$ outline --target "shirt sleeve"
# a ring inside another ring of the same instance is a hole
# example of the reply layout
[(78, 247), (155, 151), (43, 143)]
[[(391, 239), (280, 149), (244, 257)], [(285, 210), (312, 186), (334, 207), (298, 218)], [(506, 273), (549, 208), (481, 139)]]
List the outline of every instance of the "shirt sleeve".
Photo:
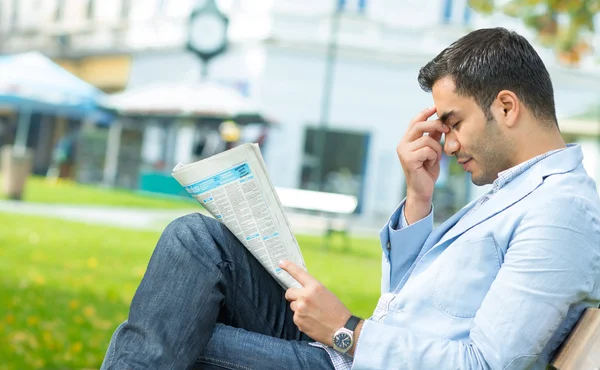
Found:
[[(382, 264), (382, 277), (381, 290), (382, 294), (386, 293), (397, 286), (400, 282), (402, 278), (408, 271), (420, 252), (427, 238), (433, 230), (433, 215), (434, 211), (432, 206), (430, 213), (426, 217), (409, 226), (404, 216), (404, 207), (405, 201), (404, 199), (383, 228), (380, 234), (380, 239), (383, 253)], [(401, 228), (396, 228), (399, 223)]]
[(395, 213), (390, 220), (390, 227), (391, 231), (397, 231), (397, 230), (405, 228), (409, 226), (408, 222), (406, 218), (404, 210), (404, 206), (402, 206), (400, 212), (399, 211), (397, 215)]

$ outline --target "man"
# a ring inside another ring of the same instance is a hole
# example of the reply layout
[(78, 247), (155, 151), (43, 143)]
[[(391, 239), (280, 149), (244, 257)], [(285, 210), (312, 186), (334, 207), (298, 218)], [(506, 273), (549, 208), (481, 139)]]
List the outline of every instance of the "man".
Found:
[[(435, 106), (416, 116), (396, 149), (407, 181), (407, 195), (380, 234), (383, 250), (382, 296), (372, 317), (365, 321), (356, 317), (328, 290), (304, 270), (286, 261), (280, 265), (303, 285), (285, 292), (220, 223), (196, 214), (172, 222), (161, 237), (131, 306), (129, 318), (114, 334), (103, 369), (277, 369), (487, 369), (543, 369), (585, 308), (600, 303), (600, 206), (594, 182), (584, 171), (580, 146), (564, 144), (557, 125), (552, 84), (544, 64), (529, 43), (518, 34), (499, 28), (477, 30), (459, 39), (419, 71), (419, 84), (432, 93)], [(455, 156), (477, 185), (493, 184), (493, 189), (433, 230), (432, 197), (442, 151)], [(438, 119), (428, 119), (437, 112)]]

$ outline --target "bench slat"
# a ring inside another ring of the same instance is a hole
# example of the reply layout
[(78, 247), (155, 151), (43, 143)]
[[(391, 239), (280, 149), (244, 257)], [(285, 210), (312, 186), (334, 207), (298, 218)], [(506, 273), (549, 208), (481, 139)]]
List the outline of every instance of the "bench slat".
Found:
[(600, 369), (600, 309), (594, 308), (587, 308), (555, 356), (551, 364), (553, 368), (561, 370), (595, 370)]

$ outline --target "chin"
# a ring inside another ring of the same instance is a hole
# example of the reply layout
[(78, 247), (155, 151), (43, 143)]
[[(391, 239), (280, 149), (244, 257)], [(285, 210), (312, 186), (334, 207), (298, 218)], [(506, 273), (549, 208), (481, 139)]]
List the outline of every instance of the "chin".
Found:
[(472, 183), (477, 186), (482, 186), (486, 185), (491, 184), (494, 182), (489, 180), (481, 177), (476, 176), (472, 174)]

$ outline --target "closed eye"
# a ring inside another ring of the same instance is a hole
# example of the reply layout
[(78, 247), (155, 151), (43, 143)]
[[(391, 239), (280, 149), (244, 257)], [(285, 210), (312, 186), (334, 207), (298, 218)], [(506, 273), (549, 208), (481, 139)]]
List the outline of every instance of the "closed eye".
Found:
[(458, 130), (459, 126), (462, 122), (463, 121), (459, 121), (455, 123), (452, 127), (452, 129), (457, 130)]

